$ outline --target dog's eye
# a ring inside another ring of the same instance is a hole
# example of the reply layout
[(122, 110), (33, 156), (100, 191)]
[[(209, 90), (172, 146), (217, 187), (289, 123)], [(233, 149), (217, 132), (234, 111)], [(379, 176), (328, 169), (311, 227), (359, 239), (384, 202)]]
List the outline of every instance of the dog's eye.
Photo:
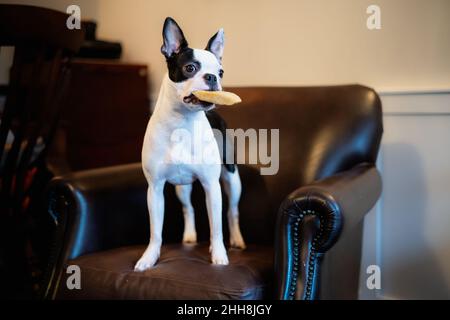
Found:
[(185, 66), (185, 71), (188, 73), (192, 73), (196, 71), (196, 66), (193, 64), (189, 64)]
[(224, 70), (220, 69), (222, 70), (219, 70), (219, 74), (220, 78), (223, 78)]

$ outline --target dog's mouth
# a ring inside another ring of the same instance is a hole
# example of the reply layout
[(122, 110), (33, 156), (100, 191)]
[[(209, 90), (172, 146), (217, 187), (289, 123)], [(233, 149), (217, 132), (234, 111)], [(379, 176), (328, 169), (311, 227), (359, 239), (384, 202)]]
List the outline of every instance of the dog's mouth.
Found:
[(213, 104), (209, 102), (203, 101), (199, 99), (195, 96), (192, 94), (190, 94), (190, 95), (183, 98), (183, 100), (185, 103), (189, 103), (194, 105), (198, 105), (203, 107), (206, 108), (212, 106)]

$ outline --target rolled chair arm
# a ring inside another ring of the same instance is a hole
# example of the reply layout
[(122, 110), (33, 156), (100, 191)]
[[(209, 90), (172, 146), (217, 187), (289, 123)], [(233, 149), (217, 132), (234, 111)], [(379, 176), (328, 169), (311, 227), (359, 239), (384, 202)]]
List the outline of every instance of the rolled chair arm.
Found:
[(300, 188), (291, 193), (280, 207), (277, 220), (275, 243), (275, 272), (276, 294), (278, 299), (317, 299), (319, 295), (320, 266), (323, 256), (338, 240), (341, 234), (361, 222), (365, 215), (375, 204), (381, 194), (381, 176), (373, 164), (361, 164), (349, 170)]
[(52, 179), (47, 191), (48, 203), (48, 211), (55, 223), (54, 243), (41, 294), (43, 298), (51, 298), (56, 291), (64, 264), (70, 260), (86, 254), (126, 245), (148, 242), (149, 222), (146, 201), (147, 184), (140, 163), (124, 165), (76, 172)]
[(66, 251), (69, 259), (73, 259), (81, 255), (133, 243), (143, 243), (147, 241), (148, 233), (148, 218), (146, 202), (147, 183), (142, 172), (141, 164), (131, 164), (77, 172), (53, 179), (48, 189), (49, 205), (48, 209), (58, 228), (64, 228), (64, 241), (67, 245)]

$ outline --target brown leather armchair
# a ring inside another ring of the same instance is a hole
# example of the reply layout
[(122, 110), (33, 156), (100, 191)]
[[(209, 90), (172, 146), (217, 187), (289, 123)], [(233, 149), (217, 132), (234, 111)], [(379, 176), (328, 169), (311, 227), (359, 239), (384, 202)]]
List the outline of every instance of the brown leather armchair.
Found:
[[(241, 96), (243, 101), (239, 107), (218, 109), (231, 128), (279, 129), (279, 172), (275, 175), (262, 176), (258, 171), (262, 164), (240, 166), (243, 189), (240, 205), (240, 221), (243, 235), (248, 245), (246, 250), (229, 249), (230, 266), (215, 266), (210, 264), (207, 243), (209, 232), (203, 192), (199, 185), (195, 185), (193, 194), (199, 245), (181, 245), (183, 225), (181, 208), (172, 186), (167, 185), (165, 190), (166, 204), (162, 254), (157, 266), (142, 273), (133, 272), (133, 267), (143, 251), (148, 240), (149, 229), (145, 195), (147, 186), (139, 164), (105, 168), (75, 173), (54, 179), (49, 189), (49, 211), (56, 223), (56, 245), (45, 294), (46, 298), (67, 299), (253, 299), (273, 298), (282, 299), (357, 299), (361, 251), (363, 218), (379, 197), (381, 190), (381, 180), (375, 164), (382, 133), (382, 116), (380, 99), (373, 90), (359, 85), (294, 88), (228, 88)], [(66, 284), (66, 267), (72, 263), (81, 267), (81, 289), (68, 290)], [(226, 222), (224, 234), (227, 240)]]

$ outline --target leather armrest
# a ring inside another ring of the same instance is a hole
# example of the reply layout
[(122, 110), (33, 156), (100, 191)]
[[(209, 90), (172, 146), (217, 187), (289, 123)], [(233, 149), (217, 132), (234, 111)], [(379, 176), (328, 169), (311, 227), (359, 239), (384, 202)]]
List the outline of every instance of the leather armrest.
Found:
[(375, 204), (381, 194), (381, 176), (373, 164), (361, 164), (352, 169), (302, 187), (290, 194), (280, 207), (277, 222), (275, 249), (276, 294), (278, 299), (314, 299), (318, 298), (320, 263), (326, 251), (334, 245), (343, 231), (351, 228), (361, 222), (364, 216)]
[(146, 199), (147, 184), (140, 163), (128, 165), (117, 166), (77, 172), (53, 179), (48, 189), (49, 205), (49, 211), (57, 226), (59, 237), (57, 241), (64, 244), (63, 252), (65, 256), (63, 260), (73, 259), (85, 254), (108, 249), (124, 245), (140, 243), (146, 243), (148, 239), (149, 226)]

